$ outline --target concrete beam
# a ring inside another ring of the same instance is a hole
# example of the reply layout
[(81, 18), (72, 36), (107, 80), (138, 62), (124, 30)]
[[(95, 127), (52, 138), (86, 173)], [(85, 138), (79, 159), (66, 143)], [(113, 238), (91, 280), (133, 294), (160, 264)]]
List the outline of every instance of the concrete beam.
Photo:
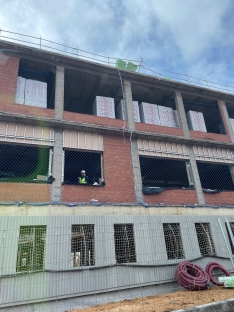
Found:
[(187, 120), (184, 107), (182, 96), (180, 92), (178, 91), (177, 90), (174, 94), (175, 101), (176, 107), (176, 109), (178, 113), (178, 115), (180, 126), (182, 129), (186, 138), (189, 138), (190, 136)]
[(55, 93), (55, 119), (59, 119), (59, 120), (63, 119), (64, 103), (64, 67), (60, 66), (57, 66), (56, 69), (56, 74)]
[(225, 102), (220, 100), (218, 101), (218, 105), (222, 119), (227, 135), (230, 137), (232, 143), (234, 143), (234, 135), (231, 124), (228, 113)]
[(54, 202), (59, 202), (59, 204), (62, 200), (62, 180), (63, 160), (63, 131), (61, 130), (56, 129), (54, 134), (55, 138), (53, 154), (52, 173), (52, 175), (55, 179), (51, 186), (51, 201)]
[[(132, 138), (132, 136), (130, 136), (131, 151), (132, 161), (132, 167), (133, 171), (134, 183), (136, 202), (139, 203), (143, 203), (144, 201), (144, 197), (142, 191), (142, 181), (141, 174), (139, 157), (137, 143), (137, 138)], [(134, 131), (135, 129), (134, 112), (133, 108), (132, 97), (131, 82), (126, 80), (124, 80), (124, 88), (125, 102), (126, 112), (128, 123), (128, 128), (130, 131)]]
[(131, 132), (131, 130), (135, 130), (135, 126), (134, 113), (132, 99), (131, 82), (126, 80), (124, 80), (124, 91), (125, 101), (126, 115), (128, 122), (128, 128)]

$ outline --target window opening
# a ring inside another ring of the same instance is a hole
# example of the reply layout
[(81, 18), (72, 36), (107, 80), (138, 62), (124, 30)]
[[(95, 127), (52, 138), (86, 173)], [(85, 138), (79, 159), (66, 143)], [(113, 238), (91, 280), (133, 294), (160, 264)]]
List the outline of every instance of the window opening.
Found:
[(215, 247), (212, 236), (211, 231), (210, 224), (208, 223), (195, 223), (195, 227), (197, 235), (198, 242), (200, 250), (202, 256), (211, 256), (216, 255)]
[(159, 159), (161, 158), (140, 157), (140, 161), (142, 181), (144, 187), (155, 187), (174, 188), (178, 188), (189, 187), (189, 182), (187, 173), (186, 162), (185, 160)]
[(94, 245), (94, 225), (72, 225), (71, 249), (71, 267), (89, 266), (93, 266), (95, 264)]
[(133, 224), (115, 224), (114, 227), (114, 234), (115, 246), (116, 262), (119, 263), (125, 263), (136, 262), (136, 258), (135, 247), (134, 237)]
[(90, 185), (103, 185), (104, 183), (102, 168), (102, 154), (99, 152), (83, 152), (77, 151), (65, 150), (64, 171), (64, 184), (79, 184), (79, 178), (81, 175), (81, 170), (85, 170), (86, 174), (87, 184)]
[(43, 270), (44, 266), (45, 249), (46, 233), (46, 226), (21, 226), (20, 229), (18, 245), (16, 272), (39, 271)]
[(0, 144), (0, 182), (18, 182), (47, 181), (47, 177), (49, 174), (50, 169), (49, 164), (49, 158), (50, 148), (39, 147), (31, 146), (13, 145), (7, 144)]
[(164, 223), (163, 226), (165, 243), (166, 245), (167, 255), (168, 259), (180, 259), (184, 258), (184, 253), (182, 239), (180, 229), (180, 224), (178, 223)]
[[(34, 61), (26, 59), (20, 59), (18, 75), (19, 77), (23, 77), (27, 80), (32, 80), (34, 84), (34, 94), (36, 89), (37, 98), (33, 98), (33, 93), (31, 97), (32, 99), (31, 106), (39, 106), (42, 101), (41, 96), (45, 96), (44, 95), (43, 87), (40, 86), (40, 82), (46, 83), (45, 105), (41, 106), (41, 107), (54, 109), (55, 93), (55, 76), (56, 68), (52, 65)], [(39, 84), (36, 83), (39, 82)], [(25, 87), (26, 89), (26, 84)]]
[(225, 190), (229, 191), (234, 190), (234, 186), (232, 178), (230, 171), (230, 165), (218, 164), (211, 163), (205, 162), (201, 162), (197, 161), (197, 165), (200, 178), (201, 182), (202, 188), (207, 189), (212, 189)]

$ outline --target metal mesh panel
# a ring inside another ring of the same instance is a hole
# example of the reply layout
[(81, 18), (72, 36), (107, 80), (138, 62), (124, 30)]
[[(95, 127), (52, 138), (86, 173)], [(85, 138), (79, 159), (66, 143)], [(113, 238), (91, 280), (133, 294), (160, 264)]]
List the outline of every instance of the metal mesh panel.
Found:
[(164, 223), (163, 225), (164, 237), (166, 246), (167, 254), (168, 259), (180, 259), (184, 258), (184, 253), (182, 239), (180, 231), (180, 225), (177, 223)]
[(38, 147), (32, 146), (22, 145), (4, 144), (0, 144), (0, 182), (46, 182), (49, 175), (49, 148)]
[(131, 224), (115, 224), (114, 227), (115, 250), (116, 258), (116, 262), (119, 263), (125, 263), (136, 262), (135, 245), (134, 240), (134, 236), (133, 225)]
[(94, 265), (95, 264), (94, 243), (94, 225), (72, 225), (71, 251), (71, 267), (90, 266)]
[(212, 236), (211, 231), (210, 224), (208, 223), (195, 223), (195, 227), (197, 235), (198, 242), (201, 254), (201, 255), (205, 256), (212, 255), (216, 255), (215, 247)]
[(16, 272), (34, 271), (38, 271), (43, 270), (44, 266), (45, 243), (46, 235), (46, 226), (21, 226), (20, 229), (18, 245)]

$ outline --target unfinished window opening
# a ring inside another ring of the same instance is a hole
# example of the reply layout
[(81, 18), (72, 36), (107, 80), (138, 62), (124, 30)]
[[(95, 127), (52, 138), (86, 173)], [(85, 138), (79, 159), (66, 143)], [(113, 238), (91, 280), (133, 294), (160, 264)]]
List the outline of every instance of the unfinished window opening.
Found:
[(56, 70), (55, 66), (31, 60), (25, 59), (20, 59), (19, 67), (18, 76), (24, 79), (18, 80), (18, 93), (16, 96), (16, 102), (18, 101), (19, 104), (23, 104), (28, 105), (54, 109), (55, 93), (55, 74)]
[(232, 177), (230, 171), (231, 167), (229, 166), (231, 165), (217, 164), (206, 162), (201, 162), (197, 161), (197, 165), (200, 178), (201, 182), (202, 188), (207, 189), (215, 189), (225, 191), (233, 191), (234, 187)]
[(164, 237), (166, 246), (167, 254), (168, 259), (181, 259), (185, 257), (184, 254), (182, 239), (180, 229), (180, 224), (178, 223), (164, 223), (163, 225)]
[(100, 96), (114, 99), (115, 106), (117, 106), (120, 101), (123, 97), (120, 79), (116, 70), (116, 78), (111, 77), (106, 73), (100, 73), (98, 74), (89, 72), (81, 71), (70, 69), (65, 69), (64, 99), (64, 110), (71, 112), (93, 115), (93, 106), (96, 96)]
[[(151, 86), (143, 85), (132, 83), (132, 95), (133, 101), (137, 101), (139, 105), (139, 109), (141, 122), (153, 124), (170, 127), (180, 127), (179, 122), (178, 116), (174, 99), (174, 92), (157, 88)], [(150, 106), (146, 105), (140, 103), (147, 103), (151, 104)]]
[(46, 182), (47, 178), (50, 174), (50, 169), (51, 164), (50, 157), (50, 149), (43, 147), (28, 146), (5, 144), (0, 144), (0, 182)]
[(40, 271), (44, 269), (45, 248), (46, 236), (46, 226), (21, 226), (20, 229), (18, 245), (16, 272), (21, 272)]
[(116, 262), (119, 263), (125, 263), (136, 262), (136, 258), (135, 247), (134, 237), (133, 224), (115, 224), (114, 227), (114, 232), (115, 248)]
[[(186, 114), (188, 122), (188, 125), (190, 130), (206, 132), (215, 133), (225, 134), (225, 129), (222, 120), (220, 112), (216, 100), (208, 99), (200, 97), (194, 95), (182, 94), (183, 101)], [(189, 111), (194, 112), (198, 113), (189, 113)]]
[(93, 266), (95, 264), (94, 243), (94, 225), (72, 225), (71, 249), (71, 267), (89, 266)]
[(197, 235), (198, 242), (200, 250), (202, 256), (215, 256), (216, 254), (215, 247), (212, 236), (210, 225), (209, 223), (195, 223), (195, 227)]
[(185, 188), (189, 187), (189, 183), (186, 166), (186, 160), (177, 160), (156, 158), (144, 157), (140, 157), (140, 161), (142, 181), (144, 187), (152, 187), (175, 188)]
[(80, 184), (79, 177), (81, 177), (81, 171), (85, 169), (85, 175), (86, 185), (104, 185), (104, 182), (102, 166), (102, 153), (98, 152), (85, 152), (77, 151), (65, 150), (64, 171), (64, 184)]
[[(226, 221), (225, 223), (226, 229), (230, 245), (232, 252), (233, 255), (234, 253), (234, 246), (232, 242), (231, 238), (227, 225)], [(233, 237), (234, 235), (234, 222), (229, 222), (229, 223), (231, 230)]]

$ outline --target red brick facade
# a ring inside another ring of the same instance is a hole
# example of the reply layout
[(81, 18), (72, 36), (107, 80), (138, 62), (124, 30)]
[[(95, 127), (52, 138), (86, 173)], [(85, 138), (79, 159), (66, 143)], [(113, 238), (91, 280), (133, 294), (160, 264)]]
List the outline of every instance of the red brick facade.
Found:
[(221, 193), (213, 194), (204, 194), (205, 200), (207, 205), (234, 205), (234, 192), (219, 192)]
[(24, 201), (27, 202), (50, 202), (50, 185), (46, 184), (30, 183), (14, 183), (8, 182), (10, 183), (0, 183), (0, 202), (15, 202), (13, 201), (20, 202)]
[(86, 124), (91, 124), (104, 126), (118, 128), (123, 128), (123, 126), (126, 130), (128, 126), (127, 122), (125, 122), (122, 120), (96, 116), (92, 115), (83, 114), (64, 111), (64, 120), (78, 122)]
[(62, 200), (65, 202), (89, 202), (93, 199), (96, 199), (100, 202), (129, 203), (135, 203), (136, 201), (134, 191), (134, 182), (132, 168), (130, 144), (129, 139), (122, 136), (121, 137), (105, 135), (104, 138), (104, 151), (103, 155), (104, 161), (104, 177), (106, 185), (104, 187), (94, 186), (83, 186), (79, 185), (75, 186), (67, 185), (62, 185)]
[(144, 200), (146, 204), (150, 204), (154, 205), (158, 204), (177, 205), (184, 205), (182, 204), (189, 205), (193, 205), (198, 203), (196, 191), (194, 190), (173, 189), (169, 190), (166, 190), (158, 194), (150, 194), (144, 195)]
[(150, 124), (141, 123), (137, 122), (136, 125), (136, 130), (146, 132), (151, 132), (155, 133), (171, 135), (176, 136), (183, 136), (183, 130), (180, 128), (175, 128), (163, 126), (154, 125)]

